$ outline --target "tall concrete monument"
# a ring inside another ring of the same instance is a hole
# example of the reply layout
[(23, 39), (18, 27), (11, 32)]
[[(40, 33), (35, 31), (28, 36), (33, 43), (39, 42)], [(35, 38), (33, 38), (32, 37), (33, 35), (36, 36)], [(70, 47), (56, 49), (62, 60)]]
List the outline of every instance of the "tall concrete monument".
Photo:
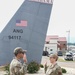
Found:
[(15, 47), (21, 47), (26, 50), (27, 50), (27, 56), (28, 62), (35, 61), (37, 61), (39, 64), (41, 61), (42, 55), (45, 41), (47, 30), (49, 22), (51, 11), (53, 3), (53, 0), (25, 0), (23, 3), (11, 19), (3, 30), (0, 34), (0, 65), (4, 65), (5, 64), (10, 63), (10, 62), (13, 58), (14, 54), (13, 56), (13, 51)]

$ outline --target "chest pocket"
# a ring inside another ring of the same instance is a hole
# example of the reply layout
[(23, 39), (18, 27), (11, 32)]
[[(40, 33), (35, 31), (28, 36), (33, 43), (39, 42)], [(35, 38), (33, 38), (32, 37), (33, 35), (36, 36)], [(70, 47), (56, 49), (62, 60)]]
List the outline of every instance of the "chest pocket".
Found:
[(49, 75), (58, 75), (58, 72), (56, 71), (58, 71), (57, 68), (58, 67), (54, 67), (52, 70), (51, 74)]

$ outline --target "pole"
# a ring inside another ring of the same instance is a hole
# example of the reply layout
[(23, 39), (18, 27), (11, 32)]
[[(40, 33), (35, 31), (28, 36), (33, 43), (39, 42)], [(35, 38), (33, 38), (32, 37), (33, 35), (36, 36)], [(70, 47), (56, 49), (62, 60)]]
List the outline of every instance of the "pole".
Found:
[(71, 30), (67, 31), (68, 35), (67, 39), (68, 37), (67, 43), (68, 49), (69, 51), (69, 47), (70, 39), (70, 31)]

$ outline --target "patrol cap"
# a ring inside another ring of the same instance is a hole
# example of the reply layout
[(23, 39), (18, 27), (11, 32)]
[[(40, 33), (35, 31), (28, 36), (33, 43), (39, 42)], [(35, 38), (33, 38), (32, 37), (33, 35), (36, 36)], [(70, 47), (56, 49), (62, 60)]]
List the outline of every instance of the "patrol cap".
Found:
[(23, 54), (27, 52), (27, 50), (24, 50), (20, 47), (16, 47), (14, 50), (14, 54), (17, 55), (19, 53), (23, 53)]
[(50, 54), (50, 56), (48, 57), (56, 59), (57, 62), (58, 58), (58, 55), (56, 54)]

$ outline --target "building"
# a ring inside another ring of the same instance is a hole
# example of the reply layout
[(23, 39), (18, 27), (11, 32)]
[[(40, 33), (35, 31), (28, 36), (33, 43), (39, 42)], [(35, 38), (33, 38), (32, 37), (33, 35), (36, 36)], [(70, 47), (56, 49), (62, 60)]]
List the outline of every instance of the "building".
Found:
[(66, 37), (60, 37), (57, 35), (49, 35), (51, 36), (47, 36), (45, 42), (44, 51), (48, 51), (49, 54), (53, 53), (57, 53), (57, 51), (62, 50), (67, 50), (67, 42)]
[(49, 54), (52, 53), (56, 53), (57, 51), (57, 45), (58, 41), (57, 43), (58, 39), (58, 38), (57, 34), (56, 36), (54, 35), (52, 36), (47, 36), (46, 38), (44, 50), (49, 52)]
[(67, 50), (67, 42), (66, 37), (59, 37), (58, 40), (58, 45), (57, 45), (59, 50)]

